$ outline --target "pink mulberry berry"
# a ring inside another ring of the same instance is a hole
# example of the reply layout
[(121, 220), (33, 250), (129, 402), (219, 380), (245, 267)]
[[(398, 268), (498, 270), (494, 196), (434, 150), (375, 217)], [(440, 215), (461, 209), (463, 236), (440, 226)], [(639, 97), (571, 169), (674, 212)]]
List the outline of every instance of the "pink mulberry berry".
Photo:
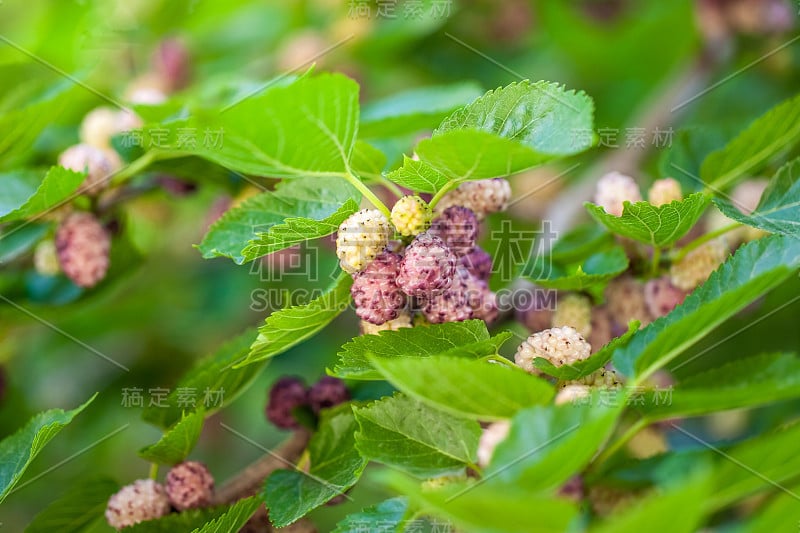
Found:
[(462, 206), (471, 209), (479, 221), (489, 214), (505, 210), (511, 197), (511, 189), (508, 181), (501, 178), (472, 181), (464, 182), (457, 188), (445, 194), (436, 206), (435, 213), (440, 214), (450, 206)]
[(385, 250), (379, 254), (364, 270), (355, 274), (351, 292), (356, 308), (356, 314), (363, 320), (379, 325), (398, 317), (400, 310), (405, 306), (406, 298), (396, 283), (401, 260), (399, 256)]
[(479, 247), (475, 246), (472, 251), (460, 258), (461, 264), (466, 267), (471, 274), (484, 281), (488, 281), (492, 272), (492, 256)]
[(292, 429), (300, 426), (294, 415), (293, 411), (298, 408), (308, 405), (308, 396), (306, 388), (302, 381), (298, 378), (290, 377), (285, 377), (277, 381), (272, 387), (269, 393), (269, 398), (266, 410), (267, 419), (277, 427), (285, 429)]
[(107, 187), (114, 173), (122, 167), (122, 163), (118, 155), (113, 150), (100, 148), (86, 144), (78, 144), (67, 149), (60, 155), (58, 161), (60, 166), (78, 172), (86, 172), (87, 176), (81, 187), (81, 191), (90, 194), (97, 194)]
[(466, 297), (469, 305), (472, 310), (472, 318), (483, 320), (488, 323), (494, 322), (498, 316), (498, 308), (495, 294), (489, 288), (486, 282), (470, 274), (468, 270), (462, 266), (457, 267), (456, 276), (460, 277), (464, 284)]
[(91, 214), (84, 212), (78, 212), (70, 215), (62, 222), (56, 233), (55, 244), (59, 262), (62, 270), (76, 285), (87, 288), (94, 286), (104, 278), (110, 263), (109, 256), (111, 241), (109, 234), (97, 220)]
[(408, 247), (401, 263), (396, 283), (408, 296), (427, 297), (439, 294), (450, 286), (454, 275), (457, 261), (456, 257), (440, 238), (426, 232), (419, 235)]
[(214, 479), (204, 464), (194, 461), (186, 461), (173, 467), (167, 474), (165, 484), (166, 492), (172, 505), (177, 509), (181, 511), (210, 505), (214, 488)]
[(170, 509), (170, 504), (163, 486), (150, 479), (136, 480), (133, 484), (126, 486), (110, 497), (105, 513), (106, 519), (110, 526), (119, 530), (138, 523), (159, 518), (169, 513)]
[(628, 201), (634, 203), (642, 200), (641, 193), (634, 179), (618, 172), (612, 172), (603, 176), (598, 182), (595, 203), (604, 208), (607, 213), (617, 216), (621, 216), (623, 212), (624, 201)]
[(672, 284), (668, 276), (664, 276), (649, 281), (645, 284), (644, 291), (645, 301), (650, 314), (654, 317), (660, 317), (666, 315), (684, 300), (687, 294), (686, 292), (679, 289)]
[(457, 256), (463, 256), (469, 253), (473, 250), (477, 236), (478, 230), (478, 221), (474, 214), (470, 209), (460, 206), (451, 206), (443, 211), (443, 213), (433, 221), (430, 231), (430, 233), (439, 237), (444, 241)]
[(468, 299), (468, 289), (466, 281), (460, 276), (455, 276), (450, 287), (443, 291), (426, 298), (422, 311), (426, 319), (431, 323), (459, 322), (473, 318), (473, 310)]
[(349, 400), (350, 396), (348, 389), (343, 381), (331, 376), (324, 376), (314, 385), (309, 389), (308, 396), (309, 402), (314, 412), (318, 413), (323, 409), (333, 407)]

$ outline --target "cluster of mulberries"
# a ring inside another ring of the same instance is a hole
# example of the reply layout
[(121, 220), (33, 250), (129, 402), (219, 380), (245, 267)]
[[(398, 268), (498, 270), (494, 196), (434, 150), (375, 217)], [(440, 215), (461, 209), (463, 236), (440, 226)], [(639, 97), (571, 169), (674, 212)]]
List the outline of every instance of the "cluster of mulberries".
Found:
[(505, 210), (511, 198), (511, 189), (508, 181), (501, 178), (494, 178), (485, 180), (469, 181), (462, 184), (455, 189), (445, 194), (436, 206), (436, 215), (443, 214), (446, 209), (453, 206), (459, 206), (468, 208), (474, 213), (478, 220), (482, 220), (488, 214)]
[(302, 379), (295, 377), (285, 377), (278, 380), (270, 389), (266, 409), (266, 417), (275, 426), (284, 429), (296, 429), (302, 426), (297, 417), (298, 411), (307, 410), (317, 415), (324, 409), (336, 406), (349, 400), (350, 394), (344, 382), (334, 377), (325, 376), (312, 386), (307, 388)]
[[(476, 246), (479, 224), (476, 213), (462, 205), (452, 205), (442, 210), (435, 219), (430, 220), (430, 207), (418, 196), (405, 196), (397, 202), (391, 212), (391, 222), (378, 210), (363, 210), (351, 216), (340, 225), (337, 237), (337, 252), (342, 268), (354, 277), (351, 292), (364, 335), (411, 326), (423, 319), (426, 324), (462, 321), (474, 318), (490, 322), (496, 319), (498, 312), (495, 296), (487, 284), (491, 271), (491, 256)], [(414, 237), (406, 246), (393, 246), (393, 229), (405, 237)]]
[(194, 461), (185, 461), (170, 469), (163, 485), (152, 479), (141, 479), (125, 486), (109, 498), (105, 513), (105, 517), (109, 525), (118, 530), (143, 522), (160, 518), (170, 513), (173, 508), (179, 512), (211, 505), (214, 489), (214, 478), (204, 464)]

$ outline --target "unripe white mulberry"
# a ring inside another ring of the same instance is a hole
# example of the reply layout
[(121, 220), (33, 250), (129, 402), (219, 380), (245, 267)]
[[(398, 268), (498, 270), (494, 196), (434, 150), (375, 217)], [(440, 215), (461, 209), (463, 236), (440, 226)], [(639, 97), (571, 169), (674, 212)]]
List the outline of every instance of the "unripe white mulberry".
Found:
[(353, 214), (339, 226), (336, 243), (336, 250), (342, 269), (351, 274), (363, 270), (387, 245), (392, 235), (391, 226), (385, 216), (378, 210), (365, 209)]
[(56, 276), (61, 270), (58, 260), (55, 242), (51, 238), (40, 242), (35, 248), (33, 260), (35, 269), (40, 275), (47, 276)]
[(661, 206), (672, 202), (681, 200), (683, 198), (680, 183), (673, 178), (658, 179), (652, 184), (648, 192), (648, 202), (655, 206)]
[(497, 445), (501, 442), (506, 439), (510, 431), (511, 425), (509, 421), (500, 421), (491, 424), (483, 430), (482, 434), (479, 441), (477, 453), (477, 457), (478, 465), (484, 468), (489, 465)]
[(556, 309), (553, 314), (552, 319), (552, 327), (570, 326), (577, 330), (585, 339), (590, 337), (592, 330), (592, 311), (590, 299), (580, 294), (570, 293), (558, 299)]
[(211, 502), (214, 486), (214, 479), (204, 464), (194, 461), (186, 461), (171, 468), (166, 477), (165, 488), (169, 500), (175, 508), (181, 511), (189, 509), (208, 506)]
[(482, 220), (487, 215), (491, 213), (505, 210), (511, 197), (511, 189), (508, 181), (501, 178), (490, 179), (464, 182), (455, 189), (445, 194), (436, 205), (435, 212), (437, 216), (442, 214), (450, 206), (461, 206), (472, 210), (478, 220)]
[(122, 167), (122, 163), (116, 152), (112, 150), (99, 148), (85, 144), (79, 144), (71, 147), (60, 154), (58, 161), (60, 166), (78, 172), (86, 172), (87, 176), (80, 190), (87, 194), (97, 194), (107, 187), (114, 173)]
[(401, 198), (394, 204), (391, 213), (391, 222), (399, 233), (404, 236), (414, 236), (424, 231), (430, 226), (432, 217), (432, 210), (424, 200), (418, 196), (407, 195)]
[(150, 479), (136, 480), (133, 484), (126, 486), (110, 497), (105, 514), (106, 519), (110, 526), (119, 530), (137, 523), (162, 517), (170, 512), (170, 504), (163, 486)]
[(140, 118), (130, 111), (112, 109), (108, 107), (99, 107), (89, 112), (82, 121), (79, 135), (81, 142), (102, 149), (110, 149), (112, 136), (143, 126)]
[(515, 363), (529, 373), (541, 374), (534, 364), (534, 359), (540, 357), (545, 359), (555, 366), (560, 366), (574, 363), (589, 357), (591, 352), (591, 345), (573, 328), (568, 326), (552, 328), (533, 334), (520, 344), (515, 355)]
[(656, 426), (648, 426), (637, 433), (628, 442), (626, 447), (632, 456), (638, 459), (646, 459), (665, 452), (669, 449), (665, 433), (662, 429)]
[(623, 212), (624, 202), (627, 201), (634, 203), (642, 200), (641, 193), (634, 179), (618, 172), (610, 172), (602, 177), (598, 182), (595, 198), (595, 203), (604, 208), (607, 213), (617, 216), (621, 216)]
[(109, 257), (111, 242), (110, 236), (103, 226), (91, 214), (84, 212), (77, 212), (68, 216), (61, 224), (56, 232), (55, 245), (60, 266), (65, 275), (73, 281), (78, 286), (87, 288), (92, 287), (104, 278), (110, 263)]
[(412, 320), (409, 311), (404, 309), (399, 312), (398, 317), (378, 325), (362, 320), (360, 324), (361, 335), (377, 334), (381, 331), (393, 331), (403, 328), (412, 327)]
[(591, 389), (589, 386), (581, 384), (573, 383), (565, 386), (558, 391), (554, 400), (555, 405), (561, 405), (578, 402), (578, 401), (588, 397), (591, 393)]
[(685, 299), (687, 293), (674, 286), (671, 282), (669, 276), (662, 276), (662, 277), (650, 280), (645, 285), (644, 290), (645, 300), (649, 313), (655, 318), (663, 316), (667, 314), (671, 311)]
[(727, 247), (721, 239), (715, 239), (693, 250), (684, 256), (680, 261), (673, 263), (670, 269), (670, 279), (673, 285), (682, 291), (691, 291), (706, 280), (726, 259), (729, 252)]
[(590, 374), (579, 379), (563, 383), (562, 386), (566, 386), (574, 384), (580, 384), (595, 388), (616, 389), (621, 388), (622, 382), (614, 370), (612, 370), (601, 368)]
[(637, 320), (643, 325), (649, 324), (652, 320), (646, 307), (644, 296), (644, 286), (640, 281), (630, 276), (622, 276), (611, 281), (606, 288), (605, 295), (609, 312), (614, 321), (621, 326), (626, 326), (630, 320)]

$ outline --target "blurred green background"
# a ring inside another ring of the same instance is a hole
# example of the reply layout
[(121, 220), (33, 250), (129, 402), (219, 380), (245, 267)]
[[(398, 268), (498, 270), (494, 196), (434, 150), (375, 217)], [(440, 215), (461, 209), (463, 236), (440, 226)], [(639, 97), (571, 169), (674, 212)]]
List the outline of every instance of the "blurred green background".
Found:
[[(777, 102), (797, 92), (800, 48), (794, 41), (794, 5), (785, 3), (784, 19), (770, 25), (757, 17), (715, 21), (709, 9), (738, 3), (643, 0), (473, 0), (426, 0), (426, 9), (437, 3), (441, 16), (406, 17), (409, 2), (182, 0), (5, 0), (0, 3), (0, 67), (18, 73), (0, 81), (4, 102), (61, 83), (69, 93), (69, 102), (32, 145), (27, 163), (44, 167), (54, 164), (59, 152), (76, 141), (81, 117), (104, 101), (85, 86), (120, 99), (130, 82), (148, 71), (152, 55), (164, 38), (179, 38), (192, 57), (192, 82), (177, 98), (206, 102), (248, 92), (277, 74), (302, 66), (320, 52), (336, 47), (318, 59), (317, 69), (342, 71), (362, 85), (362, 103), (367, 104), (406, 89), (471, 81), (486, 90), (524, 78), (556, 81), (587, 92), (596, 102), (596, 127), (618, 131), (619, 153), (626, 153), (626, 130), (641, 127), (656, 105), (657, 127), (675, 129), (671, 144), (632, 156), (642, 167), (636, 175), (643, 182), (665, 175), (665, 161), (677, 161), (695, 172), (702, 156)], [(224, 259), (205, 261), (192, 245), (201, 241), (213, 207), (249, 193), (248, 183), (229, 172), (172, 169), (199, 185), (196, 194), (179, 198), (160, 189), (123, 205), (115, 212), (120, 225), (109, 280), (85, 294), (62, 279), (42, 278), (31, 269), (30, 255), (0, 243), (0, 293), (38, 318), (10, 305), (0, 305), (0, 355), (7, 381), (0, 409), (0, 437), (12, 433), (34, 413), (52, 407), (72, 408), (99, 391), (100, 397), (40, 455), (15, 492), (0, 507), (3, 530), (21, 531), (34, 515), (85, 475), (109, 474), (122, 484), (147, 475), (149, 464), (137, 457), (136, 450), (159, 439), (160, 431), (140, 420), (141, 408), (123, 406), (124, 389), (142, 388), (146, 405), (150, 388), (170, 388), (194, 362), (232, 337), (261, 323), (268, 310), (250, 308), (255, 290), (305, 288), (304, 266), (273, 281)], [(345, 314), (315, 338), (274, 359), (249, 390), (231, 406), (208, 420), (193, 458), (206, 462), (220, 482), (264, 453), (221, 427), (221, 421), (270, 449), (286, 437), (265, 421), (263, 411), (268, 385), (283, 374), (296, 374), (314, 382), (332, 362), (338, 348), (359, 330), (353, 314)], [(786, 347), (786, 338), (776, 339), (773, 331), (784, 331), (800, 347), (796, 305), (784, 305), (800, 291), (800, 282), (794, 280), (743, 315), (726, 324), (694, 351), (710, 351), (681, 370), (689, 373), (733, 357)], [(580, 204), (581, 184), (596, 178), (593, 164), (606, 161), (612, 148), (603, 146), (578, 159), (583, 166), (510, 213), (522, 227), (532, 226), (548, 212), (549, 199)], [(352, 493), (353, 502), (314, 511), (312, 517), (323, 532), (346, 514), (386, 497), (365, 482)], [(414, 137), (372, 139), (394, 162), (413, 145)], [(786, 404), (751, 414), (751, 422), (769, 425), (797, 406)], [(312, 286), (323, 286), (335, 261), (329, 247), (319, 243), (320, 274)], [(540, 185), (545, 178), (532, 172), (511, 182), (519, 195)], [(725, 81), (687, 105), (671, 111), (684, 98), (720, 81)], [(768, 316), (745, 334), (717, 345), (752, 321)], [(106, 354), (131, 370), (127, 373), (93, 352)], [(745, 436), (748, 426), (740, 424), (728, 438)], [(20, 246), (39, 237), (19, 232)], [(368, 398), (382, 392), (373, 388), (355, 392)], [(65, 81), (64, 72), (81, 82)]]

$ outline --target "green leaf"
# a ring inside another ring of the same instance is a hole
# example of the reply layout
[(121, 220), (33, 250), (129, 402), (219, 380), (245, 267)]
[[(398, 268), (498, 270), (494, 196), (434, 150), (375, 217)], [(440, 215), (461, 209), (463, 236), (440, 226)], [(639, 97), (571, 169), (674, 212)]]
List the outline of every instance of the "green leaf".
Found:
[(49, 231), (51, 224), (35, 224), (23, 222), (5, 227), (0, 235), (0, 264), (10, 262), (31, 250)]
[(786, 236), (770, 236), (744, 245), (683, 302), (667, 315), (658, 319), (635, 334), (628, 344), (615, 352), (613, 359), (615, 367), (627, 376), (635, 376), (640, 380), (666, 365), (720, 324), (762, 295), (779, 285), (794, 273), (800, 265), (800, 239)]
[(404, 156), (404, 161), (401, 167), (387, 174), (388, 179), (402, 186), (417, 192), (435, 193), (450, 181), (448, 177), (436, 170), (427, 163)]
[(728, 200), (721, 198), (717, 198), (713, 201), (724, 215), (741, 223), (773, 233), (800, 236), (800, 159), (796, 159), (782, 167), (773, 178), (763, 194), (756, 210), (750, 214), (744, 214)]
[(83, 173), (76, 172), (60, 167), (51, 167), (42, 180), (40, 172), (30, 171), (20, 171), (0, 175), (0, 185), (3, 189), (3, 194), (0, 198), (0, 222), (5, 222), (26, 219), (47, 211), (60, 204), (76, 191), (87, 175)]
[(167, 430), (158, 442), (143, 448), (139, 452), (139, 456), (148, 461), (171, 465), (183, 462), (191, 452), (199, 439), (202, 430), (205, 414), (201, 409), (185, 415), (174, 426)]
[(789, 493), (782, 493), (778, 494), (755, 514), (743, 526), (742, 533), (761, 533), (767, 531), (780, 531), (787, 524), (796, 524), (800, 523), (800, 506), (797, 499), (796, 494), (800, 493), (800, 484), (795, 483), (793, 486), (788, 487)]
[(356, 483), (367, 463), (356, 450), (354, 436), (357, 426), (354, 416), (348, 404), (336, 410), (323, 412), (319, 428), (309, 443), (310, 469), (307, 473), (296, 470), (277, 470), (271, 474), (267, 480), (262, 497), (270, 512), (270, 519), (275, 526), (283, 527), (294, 522), (334, 497), (343, 493)]
[(595, 394), (584, 403), (569, 404), (560, 406), (537, 406), (521, 411), (514, 416), (508, 437), (498, 445), (485, 472), (488, 485), (512, 486), (523, 487), (528, 491), (544, 491), (557, 488), (589, 463), (611, 432), (617, 417), (625, 403), (621, 395), (612, 391), (607, 395)]
[(47, 506), (44, 510), (37, 514), (33, 520), (25, 529), (25, 533), (50, 533), (54, 531), (61, 533), (79, 533), (103, 516), (109, 497), (120, 488), (117, 483), (111, 479), (103, 477), (96, 477), (72, 483), (67, 492)]
[(456, 84), (418, 88), (399, 93), (366, 105), (361, 112), (361, 123), (359, 129), (359, 135), (365, 138), (390, 137), (411, 134), (422, 130), (435, 128), (452, 110), (467, 104), (480, 96), (483, 90), (473, 82), (464, 82)]
[(678, 417), (695, 416), (730, 409), (757, 406), (788, 399), (800, 397), (800, 359), (795, 354), (783, 353), (773, 353), (744, 358), (692, 376), (682, 381), (666, 397), (667, 391), (657, 391), (644, 393), (637, 409), (649, 420), (664, 420)]
[(593, 102), (585, 93), (577, 93), (551, 83), (522, 81), (490, 92), (446, 118), (430, 139), (422, 140), (415, 149), (419, 157), (438, 171), (457, 181), (488, 178), (512, 174), (557, 158), (579, 153), (589, 148), (593, 141)]
[(593, 223), (588, 223), (579, 226), (559, 237), (552, 247), (549, 254), (553, 261), (563, 264), (583, 261), (599, 250), (607, 249), (614, 246), (614, 237), (601, 226)]
[(356, 337), (342, 347), (338, 354), (339, 358), (336, 366), (330, 374), (345, 379), (380, 380), (384, 378), (373, 367), (369, 359), (370, 354), (386, 358), (410, 356), (420, 357), (436, 355), (443, 355), (476, 358), (497, 354), (499, 347), (510, 337), (510, 333), (503, 333), (491, 338), (484, 321), (478, 320), (469, 321), (440, 324), (434, 324), (427, 327), (405, 328), (394, 331), (383, 331), (376, 335), (365, 335)]
[(695, 193), (679, 201), (675, 201), (661, 206), (655, 206), (646, 201), (633, 203), (625, 202), (622, 216), (616, 216), (606, 213), (602, 207), (589, 203), (585, 204), (586, 209), (593, 218), (614, 233), (654, 247), (666, 247), (673, 244), (685, 235), (697, 222), (703, 214), (711, 199), (709, 195), (701, 193)]
[(643, 501), (639, 502), (631, 509), (615, 514), (600, 526), (592, 529), (592, 533), (637, 533), (651, 529), (654, 524), (669, 524), (669, 531), (676, 533), (692, 533), (696, 531), (705, 513), (702, 505), (697, 505), (709, 496), (710, 488), (707, 476), (698, 474), (694, 479), (648, 497)]
[(554, 388), (549, 383), (518, 368), (502, 363), (456, 357), (436, 356), (432, 357), (372, 357), (371, 361), (377, 370), (392, 384), (405, 393), (435, 408), (463, 417), (480, 420), (497, 420), (511, 417), (520, 409), (549, 402), (554, 397)]
[(428, 406), (404, 395), (397, 394), (365, 406), (352, 408), (360, 429), (355, 435), (356, 447), (364, 458), (391, 466), (421, 477), (433, 477), (462, 471), (466, 465), (475, 464), (478, 442), (482, 430), (476, 422), (457, 418)]
[(796, 96), (778, 105), (756, 120), (723, 148), (712, 153), (705, 159), (701, 167), (701, 177), (708, 184), (717, 188), (725, 188), (733, 183), (758, 171), (761, 166), (780, 152), (791, 146), (800, 139), (800, 96)]
[(352, 187), (340, 178), (319, 177), (284, 181), (279, 184), (275, 191), (265, 192), (246, 200), (239, 206), (229, 210), (212, 225), (198, 248), (205, 258), (224, 256), (232, 259), (238, 264), (310, 239), (327, 235), (334, 232), (338, 226), (337, 220), (346, 218), (359, 196)]
[(322, 295), (305, 305), (289, 307), (273, 312), (266, 320), (264, 325), (259, 328), (259, 336), (253, 344), (247, 358), (233, 367), (238, 368), (270, 358), (282, 353), (317, 333), (348, 307), (351, 300), (350, 289), (353, 280), (347, 273), (341, 273), (333, 287)]
[[(233, 402), (256, 378), (264, 366), (245, 369), (235, 369), (232, 365), (246, 357), (255, 336), (255, 331), (251, 329), (224, 344), (213, 354), (201, 360), (179, 380), (163, 401), (163, 405), (156, 404), (146, 407), (141, 417), (146, 421), (167, 428), (181, 420), (184, 414), (201, 408), (207, 417)], [(198, 405), (188, 403), (181, 398), (181, 394), (189, 391), (202, 397), (202, 401), (198, 401)]]
[(624, 250), (618, 245), (605, 250), (597, 252), (580, 262), (574, 263), (561, 263), (549, 255), (533, 255), (528, 263), (523, 267), (522, 276), (543, 287), (568, 291), (583, 291), (606, 283), (628, 269), (629, 261)]
[(438, 488), (422, 488), (418, 481), (398, 472), (384, 471), (377, 478), (392, 489), (406, 495), (413, 504), (421, 508), (423, 512), (450, 521), (460, 530), (472, 533), (550, 533), (568, 531), (570, 523), (577, 517), (578, 510), (575, 505), (563, 498), (537, 497), (516, 487), (504, 487), (500, 492), (497, 486), (474, 481), (452, 482)]
[(249, 242), (242, 252), (245, 260), (249, 261), (303, 242), (307, 240), (319, 238), (336, 232), (340, 224), (351, 215), (359, 210), (359, 203), (350, 197), (335, 213), (325, 219), (317, 220), (301, 217), (294, 217), (286, 218), (283, 223), (272, 226), (267, 232), (257, 234), (257, 237)]
[(408, 509), (407, 499), (402, 497), (396, 497), (368, 507), (357, 513), (350, 514), (338, 523), (333, 533), (352, 533), (356, 531), (375, 533), (394, 533), (403, 521)]
[(240, 530), (261, 505), (261, 501), (256, 497), (250, 497), (238, 501), (227, 510), (220, 516), (202, 526), (194, 529), (192, 533), (225, 533)]
[(84, 404), (72, 410), (53, 409), (39, 413), (29, 420), (25, 426), (12, 435), (0, 441), (0, 504), (4, 500), (30, 464), (49, 441), (53, 438), (96, 398), (97, 393)]
[(371, 145), (364, 141), (359, 140), (356, 143), (351, 162), (351, 167), (356, 175), (362, 178), (367, 178), (375, 180), (381, 178), (383, 170), (387, 163), (387, 157), (381, 150)]
[(339, 73), (303, 77), (288, 85), (272, 87), (263, 93), (246, 99), (222, 111), (206, 111), (195, 118), (168, 123), (172, 130), (188, 129), (201, 132), (222, 132), (219, 142), (197, 142), (195, 146), (184, 146), (180, 151), (202, 157), (230, 169), (244, 173), (264, 176), (294, 178), (347, 173), (354, 146), (359, 117), (358, 84)]
[(622, 335), (613, 339), (599, 350), (588, 358), (572, 364), (568, 364), (556, 367), (548, 360), (540, 357), (534, 358), (534, 365), (539, 369), (551, 376), (555, 377), (561, 380), (575, 380), (588, 375), (603, 367), (610, 361), (614, 351), (626, 345), (634, 334), (639, 329), (640, 323), (637, 321), (632, 321), (629, 325), (627, 331)]

